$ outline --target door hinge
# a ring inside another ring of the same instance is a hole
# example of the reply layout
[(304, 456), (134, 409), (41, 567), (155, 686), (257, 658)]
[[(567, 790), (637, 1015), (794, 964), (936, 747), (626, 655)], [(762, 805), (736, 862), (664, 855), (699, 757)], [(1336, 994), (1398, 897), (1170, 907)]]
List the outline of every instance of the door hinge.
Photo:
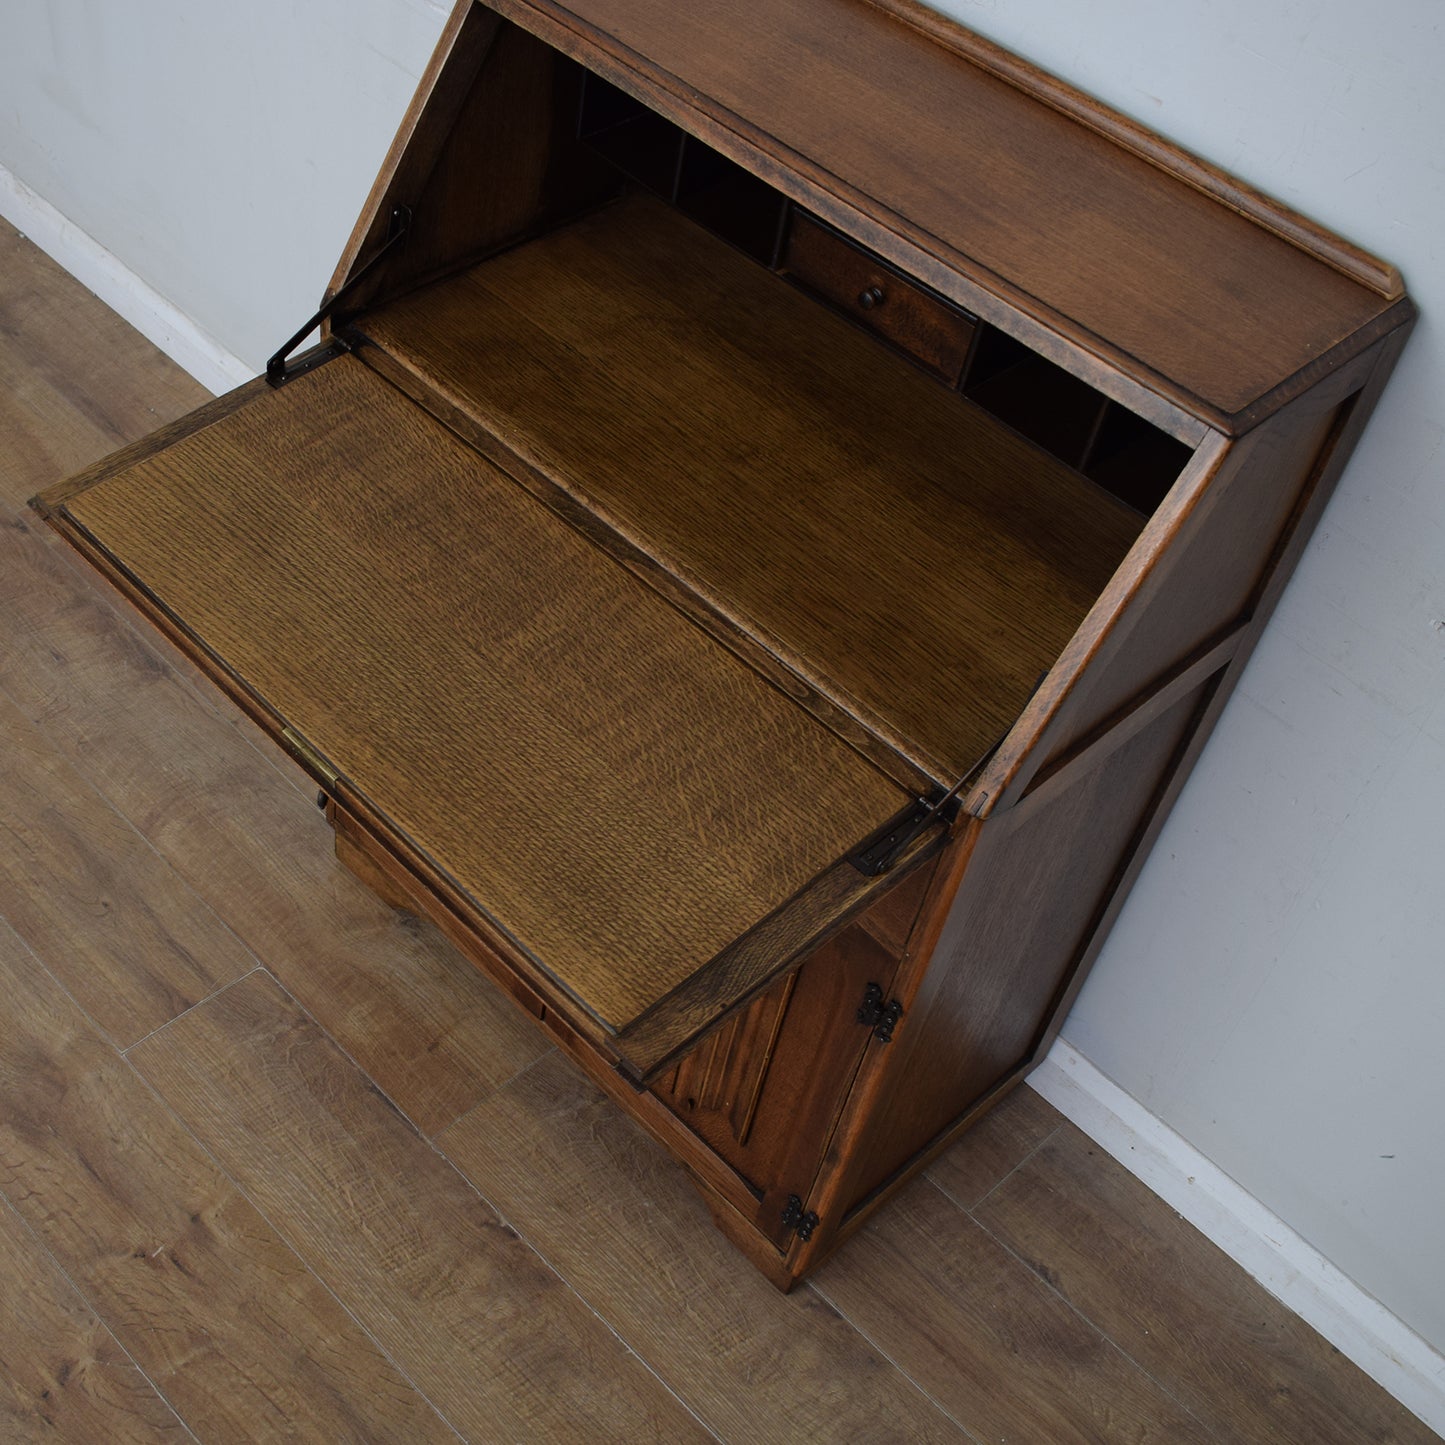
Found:
[(782, 1223), (784, 1228), (797, 1234), (798, 1238), (805, 1242), (810, 1240), (820, 1221), (816, 1211), (804, 1211), (802, 1198), (796, 1194), (789, 1194), (782, 1215)]
[(903, 1013), (902, 1005), (895, 999), (885, 1002), (884, 991), (878, 983), (870, 982), (866, 987), (864, 1001), (856, 1016), (858, 1022), (870, 1028), (878, 1042), (887, 1043), (892, 1042), (893, 1032)]

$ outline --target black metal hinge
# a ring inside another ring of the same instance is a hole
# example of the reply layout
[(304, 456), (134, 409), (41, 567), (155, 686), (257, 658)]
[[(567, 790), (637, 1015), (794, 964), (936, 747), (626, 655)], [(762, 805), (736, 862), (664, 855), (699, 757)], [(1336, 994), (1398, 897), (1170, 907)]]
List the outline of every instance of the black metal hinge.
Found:
[(878, 1042), (887, 1043), (892, 1042), (893, 1032), (903, 1013), (902, 1005), (896, 1000), (885, 1001), (883, 988), (878, 984), (871, 982), (866, 987), (864, 1001), (857, 1014), (857, 1021), (870, 1028)]
[(287, 363), (290, 354), (338, 305), (350, 293), (404, 240), (411, 222), (410, 207), (398, 205), (390, 213), (386, 239), (373, 256), (341, 287), (325, 300), (318, 311), (268, 359), (265, 375), (271, 387), (279, 387), (334, 356), (350, 349), (342, 339), (333, 335), (329, 345), (312, 350), (295, 363)]
[(819, 1217), (815, 1211), (804, 1212), (802, 1199), (797, 1194), (789, 1194), (782, 1216), (782, 1223), (785, 1229), (795, 1232), (802, 1241), (807, 1242), (812, 1236), (819, 1223)]
[(862, 842), (848, 857), (848, 861), (861, 873), (869, 877), (881, 875), (889, 870), (913, 840), (934, 823), (950, 823), (957, 815), (960, 807), (958, 795), (966, 780), (961, 780), (949, 792), (935, 799), (918, 798)]
[[(1011, 729), (1006, 728), (968, 771), (945, 791), (935, 790), (927, 796), (918, 797), (861, 842), (848, 856), (849, 863), (865, 876), (878, 876), (890, 870), (903, 855), (910, 843), (936, 822), (950, 826), (961, 812), (963, 792), (975, 781), (1006, 739)], [(1031, 701), (1048, 674), (1047, 670), (1040, 673), (1024, 706)]]

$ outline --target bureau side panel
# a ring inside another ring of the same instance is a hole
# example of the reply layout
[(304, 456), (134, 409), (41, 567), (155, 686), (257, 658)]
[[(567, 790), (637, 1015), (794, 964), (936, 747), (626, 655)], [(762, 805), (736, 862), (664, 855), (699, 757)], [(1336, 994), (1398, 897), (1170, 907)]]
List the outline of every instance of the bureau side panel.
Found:
[(383, 302), (600, 202), (615, 190), (616, 180), (575, 138), (580, 81), (574, 68), (538, 39), (481, 7), (456, 12), (379, 176), (331, 283), (332, 294), (356, 277), (389, 239), (394, 207), (405, 207), (411, 217), (406, 237), (375, 273), (345, 298), (348, 315)]
[(1257, 638), (1374, 406), (1407, 332), (1402, 328), (1237, 442), (1209, 441), (1148, 526), (1137, 547), (1068, 648), (976, 788), (969, 807), (980, 814), (1017, 802), (1041, 769), (1056, 769), (1213, 646), (1244, 656)]
[(872, 1078), (862, 1080), (857, 1125), (839, 1157), (846, 1161), (824, 1216), (833, 1223), (916, 1157), (988, 1094), (1027, 1063), (1042, 1040), (1171, 778), (1218, 679), (1206, 679), (1090, 770), (984, 822), (976, 822), (951, 907), (945, 902), (950, 881), (942, 879), (934, 909), (947, 911), (940, 924), (921, 925), (908, 970), (899, 983), (904, 1012), (891, 1045), (873, 1047)]

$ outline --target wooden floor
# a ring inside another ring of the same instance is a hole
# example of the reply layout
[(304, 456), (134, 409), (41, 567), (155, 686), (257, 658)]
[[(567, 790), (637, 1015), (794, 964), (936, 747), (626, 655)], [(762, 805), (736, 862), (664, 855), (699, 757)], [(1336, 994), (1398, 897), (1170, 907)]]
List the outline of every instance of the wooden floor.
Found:
[(0, 223), (0, 980), (7, 1016), (0, 1046), (0, 1440), (131, 1440), (662, 1441), (1285, 1442), (1423, 1441), (1437, 1439), (1026, 1088), (937, 1164), (810, 1284), (783, 1298), (752, 1273), (715, 1232), (679, 1169), (621, 1117), (428, 927), (386, 909), (336, 864), (309, 786), (210, 688), (105, 595), (23, 506), (31, 493), (204, 399), (199, 387)]

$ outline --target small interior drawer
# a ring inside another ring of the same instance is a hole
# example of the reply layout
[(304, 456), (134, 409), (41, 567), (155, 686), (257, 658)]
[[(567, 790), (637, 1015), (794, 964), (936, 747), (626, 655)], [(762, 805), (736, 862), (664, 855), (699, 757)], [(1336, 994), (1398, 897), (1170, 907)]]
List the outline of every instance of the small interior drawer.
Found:
[(962, 372), (977, 324), (974, 317), (900, 276), (871, 253), (806, 215), (795, 210), (784, 255), (783, 270), (795, 280), (883, 338), (896, 345), (949, 384), (956, 384)]

